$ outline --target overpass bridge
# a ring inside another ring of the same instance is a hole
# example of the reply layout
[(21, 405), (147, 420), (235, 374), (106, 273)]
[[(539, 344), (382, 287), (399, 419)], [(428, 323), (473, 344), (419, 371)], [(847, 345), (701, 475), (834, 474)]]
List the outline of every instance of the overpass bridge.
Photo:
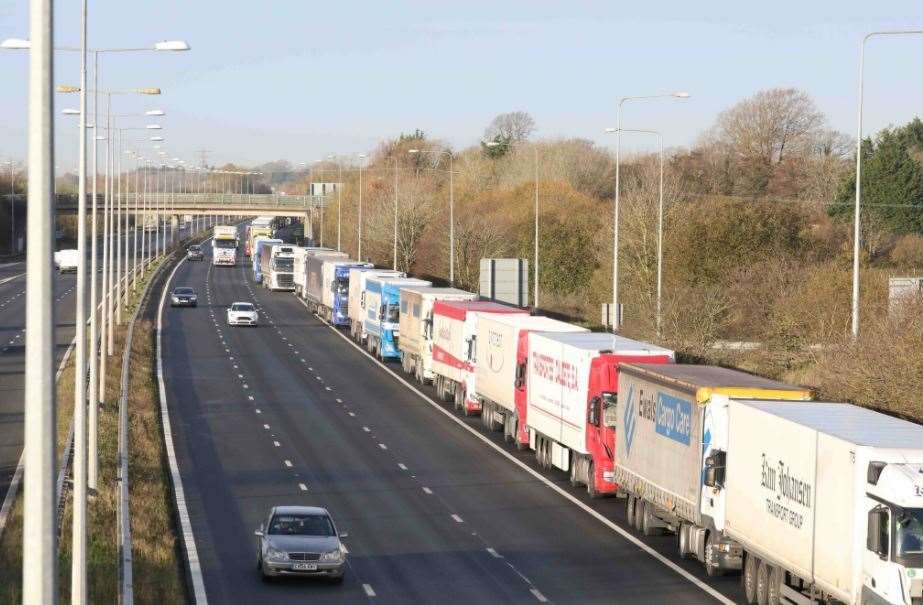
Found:
[[(165, 193), (147, 194), (123, 193), (120, 200), (122, 211), (132, 214), (155, 216), (194, 215), (243, 217), (252, 216), (283, 216), (300, 218), (304, 221), (306, 237), (313, 237), (313, 225), (315, 220), (319, 221), (326, 205), (326, 196), (263, 194), (178, 193)], [(57, 196), (56, 204), (57, 214), (73, 214), (77, 212), (78, 196)], [(96, 195), (96, 211), (102, 211), (104, 207), (103, 195)], [(92, 196), (87, 196), (87, 203), (92, 205)]]

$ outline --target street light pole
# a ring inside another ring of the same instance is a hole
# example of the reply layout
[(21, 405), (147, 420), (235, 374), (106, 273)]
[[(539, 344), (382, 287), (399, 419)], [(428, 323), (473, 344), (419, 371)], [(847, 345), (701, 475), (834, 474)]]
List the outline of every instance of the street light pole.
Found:
[(81, 0), (81, 14), (80, 111), (79, 122), (77, 248), (78, 256), (76, 284), (75, 335), (74, 408), (73, 416), (74, 436), (72, 538), (71, 583), (70, 597), (72, 603), (79, 605), (87, 602), (87, 491), (87, 433), (86, 350), (87, 346), (86, 327), (86, 280), (87, 274), (86, 241), (86, 142), (87, 34), (87, 0)]
[(359, 154), (360, 163), (359, 164), (359, 180), (358, 225), (358, 253), (357, 260), (361, 262), (362, 258), (361, 252), (362, 250), (362, 198), (363, 188), (362, 175), (363, 161), (366, 156), (363, 154)]
[(612, 309), (610, 315), (613, 332), (617, 332), (619, 328), (621, 319), (619, 309), (618, 280), (619, 224), (620, 182), (620, 145), (622, 125), (622, 107), (627, 100), (643, 100), (674, 97), (684, 99), (690, 96), (688, 92), (673, 92), (675, 93), (664, 94), (622, 97), (619, 101), (617, 110), (616, 149), (615, 161), (616, 175), (613, 215), (613, 289)]
[[(93, 166), (91, 233), (90, 288), (89, 389), (88, 440), (88, 489), (95, 491), (97, 487), (98, 474), (97, 447), (97, 434), (99, 399), (98, 376), (99, 364), (98, 345), (99, 340), (98, 321), (98, 312), (97, 239), (98, 235), (97, 222), (98, 148), (97, 150), (99, 109), (98, 104), (98, 93), (94, 93), (93, 146), (92, 144)], [(94, 53), (94, 91), (98, 90), (99, 63), (98, 53)]]
[(53, 51), (53, 0), (30, 0), (30, 25), (32, 45), (29, 74), (27, 248), (25, 366), (23, 545), (23, 604), (57, 603), (58, 593), (57, 541), (55, 500), (56, 436), (54, 368), (55, 318), (53, 303), (52, 244), (55, 226), (54, 191)]
[(450, 285), (454, 286), (454, 258), (455, 254), (454, 245), (454, 179), (453, 156), (451, 150), (430, 150), (410, 149), (407, 153), (414, 154), (423, 154), (428, 153), (440, 155), (444, 154), (448, 156), (449, 160), (449, 181), (450, 186), (449, 205), (449, 238), (450, 242), (449, 267), (449, 277)]
[(855, 206), (854, 211), (853, 262), (851, 330), (853, 339), (857, 339), (859, 334), (860, 266), (861, 222), (860, 204), (861, 200), (861, 159), (863, 128), (864, 65), (865, 44), (874, 37), (914, 35), (923, 35), (923, 30), (893, 30), (891, 31), (878, 31), (867, 34), (860, 43), (858, 97), (858, 118), (856, 150)]
[(393, 190), (394, 198), (393, 202), (394, 206), (393, 244), (393, 270), (397, 270), (397, 260), (398, 256), (397, 252), (398, 244), (398, 165), (396, 157), (393, 163), (394, 163), (394, 185)]

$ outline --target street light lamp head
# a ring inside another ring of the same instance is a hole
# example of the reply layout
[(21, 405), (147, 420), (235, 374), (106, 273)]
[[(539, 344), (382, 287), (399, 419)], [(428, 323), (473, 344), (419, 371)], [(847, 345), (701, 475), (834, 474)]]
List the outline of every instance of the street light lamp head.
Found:
[(60, 93), (73, 93), (80, 92), (80, 87), (73, 86), (67, 85), (59, 85), (56, 90)]
[(68, 108), (63, 110), (62, 109), (62, 114), (65, 115), (80, 115), (80, 111), (76, 109)]
[(23, 50), (31, 48), (31, 44), (30, 40), (25, 39), (9, 38), (11, 39), (6, 39), (0, 44), (0, 48), (7, 49)]
[(154, 50), (161, 51), (187, 51), (191, 49), (187, 42), (180, 40), (173, 40), (171, 41), (162, 41), (155, 43)]
[(167, 155), (165, 151), (160, 151), (159, 150), (158, 155), (163, 156)]
[(157, 109), (153, 110), (150, 110), (145, 112), (146, 117), (147, 116), (164, 116), (165, 114), (166, 113), (162, 110)]
[(606, 133), (613, 133), (617, 132), (618, 129), (614, 127), (609, 127), (605, 128), (605, 130)]
[(408, 150), (408, 153), (413, 154), (421, 153), (420, 152), (420, 150), (415, 148)]
[(681, 92), (676, 92), (672, 93), (672, 96), (678, 98), (689, 98), (690, 94), (689, 93), (684, 91), (679, 91)]
[(155, 137), (150, 137), (149, 141), (163, 141), (164, 139), (164, 137), (158, 136), (153, 136)]
[(162, 129), (162, 126), (158, 124), (150, 124), (146, 126), (146, 129), (153, 130), (158, 130)]
[(157, 87), (144, 87), (142, 88), (138, 88), (131, 91), (138, 94), (151, 95), (161, 95), (161, 89)]

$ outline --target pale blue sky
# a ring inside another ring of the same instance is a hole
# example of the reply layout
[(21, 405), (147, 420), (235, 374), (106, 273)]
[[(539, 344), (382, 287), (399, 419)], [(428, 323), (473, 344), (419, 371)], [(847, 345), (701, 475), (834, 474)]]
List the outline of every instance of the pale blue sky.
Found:
[[(380, 140), (418, 128), (459, 148), (476, 142), (494, 114), (521, 109), (534, 115), (540, 137), (576, 136), (611, 145), (603, 130), (614, 123), (618, 97), (688, 89), (692, 99), (625, 106), (625, 128), (662, 128), (667, 145), (690, 145), (712, 122), (719, 111), (762, 88), (791, 85), (808, 91), (836, 128), (855, 135), (858, 42), (868, 30), (923, 26), (919, 1), (777, 1), (771, 3), (702, 1), (622, 2), (496, 0), (385, 2), (340, 0), (336, 2), (205, 0), (90, 1), (92, 47), (142, 46), (163, 39), (185, 38), (194, 49), (187, 53), (150, 53), (104, 58), (102, 88), (161, 86), (166, 94), (160, 99), (119, 97), (118, 112), (131, 112), (158, 106), (169, 113), (163, 121), (170, 154), (192, 161), (198, 148), (209, 148), (212, 163), (314, 160), (327, 154), (371, 150)], [(923, 95), (923, 38), (875, 40), (867, 52), (866, 133), (920, 114)], [(7, 51), (0, 53), (0, 157), (24, 157), (27, 54)], [(27, 36), (27, 1), (0, 0), (0, 38)], [(57, 42), (66, 45), (78, 44), (78, 1), (57, 2)], [(59, 167), (72, 168), (76, 155), (76, 122), (62, 117), (59, 121)], [(75, 54), (60, 54), (56, 74), (59, 83), (77, 83), (79, 65)], [(76, 95), (58, 96), (58, 109), (76, 106)]]

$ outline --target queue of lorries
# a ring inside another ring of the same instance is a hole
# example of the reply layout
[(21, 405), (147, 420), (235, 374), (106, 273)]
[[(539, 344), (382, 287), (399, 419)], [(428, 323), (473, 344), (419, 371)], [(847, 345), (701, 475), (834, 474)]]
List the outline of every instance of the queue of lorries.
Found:
[(740, 569), (746, 600), (751, 603), (895, 603), (923, 605), (923, 426), (845, 403), (814, 401), (811, 390), (723, 367), (677, 363), (674, 350), (534, 314), (530, 310), (482, 300), (476, 293), (441, 287), (394, 270), (380, 269), (328, 248), (293, 246), (260, 234), (249, 242), (254, 278), (270, 289), (293, 291), (319, 318), (344, 329), (378, 359), (398, 361), (404, 372), (422, 384), (431, 382), (438, 398), (453, 403), (460, 414), (479, 415), (485, 430), (499, 431), (519, 448), (533, 450), (539, 467), (562, 470), (573, 485), (585, 485), (590, 495), (624, 497), (628, 522), (644, 535), (675, 533), (679, 556), (699, 559), (710, 576)]

